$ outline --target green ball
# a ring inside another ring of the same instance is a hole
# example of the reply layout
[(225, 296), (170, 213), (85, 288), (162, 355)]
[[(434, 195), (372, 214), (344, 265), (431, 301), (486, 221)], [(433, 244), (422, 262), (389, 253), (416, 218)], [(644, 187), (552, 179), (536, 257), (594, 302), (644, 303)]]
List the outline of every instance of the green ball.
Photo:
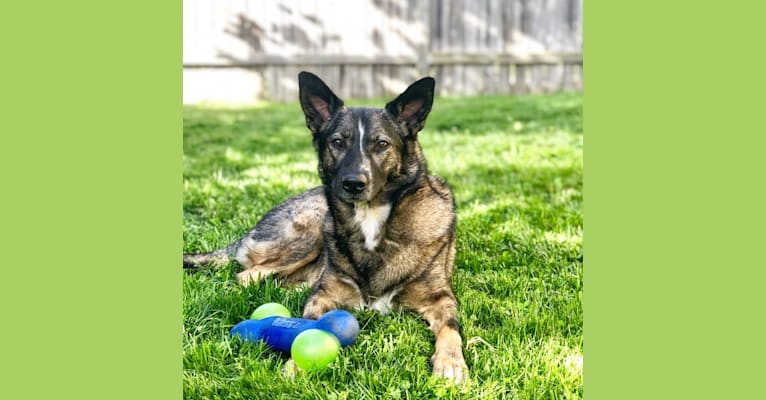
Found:
[(284, 306), (278, 303), (267, 303), (258, 307), (251, 315), (250, 319), (254, 320), (258, 320), (266, 318), (275, 316), (291, 318), (290, 311)]
[(340, 341), (333, 335), (325, 331), (317, 329), (309, 329), (296, 336), (291, 347), (291, 354), (293, 359), (297, 366), (304, 370), (318, 370), (327, 367), (330, 363), (336, 359), (340, 349)]

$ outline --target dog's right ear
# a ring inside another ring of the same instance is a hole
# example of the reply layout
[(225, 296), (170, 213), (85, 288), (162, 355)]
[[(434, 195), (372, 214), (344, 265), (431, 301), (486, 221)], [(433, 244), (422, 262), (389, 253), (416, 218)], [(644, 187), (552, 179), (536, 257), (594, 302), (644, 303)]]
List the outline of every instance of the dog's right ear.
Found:
[(299, 97), (302, 108), (306, 118), (307, 126), (315, 135), (323, 123), (331, 120), (336, 113), (343, 108), (344, 104), (320, 78), (313, 74), (305, 71), (301, 71), (298, 76), (299, 86)]

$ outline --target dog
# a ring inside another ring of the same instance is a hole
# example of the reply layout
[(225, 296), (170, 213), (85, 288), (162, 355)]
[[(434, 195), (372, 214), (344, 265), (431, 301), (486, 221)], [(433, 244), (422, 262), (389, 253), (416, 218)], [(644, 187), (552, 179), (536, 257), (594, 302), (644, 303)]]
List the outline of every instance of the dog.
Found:
[(430, 175), (417, 138), (424, 125), (433, 103), (435, 80), (429, 77), (418, 80), (382, 109), (347, 107), (318, 76), (304, 71), (299, 74), (299, 98), (318, 158), (318, 172), (323, 184), (287, 200), (267, 213), (248, 234), (224, 249), (204, 254), (184, 254), (184, 268), (194, 268), (207, 264), (223, 265), (233, 259), (246, 268), (236, 276), (242, 284), (247, 285), (272, 275), (284, 283), (308, 282), (313, 287), (303, 312), (303, 318), (314, 319), (333, 309), (367, 307), (386, 315), (393, 307), (403, 307), (421, 315), (435, 335), (435, 352), (432, 358), (433, 374), (460, 383), (468, 377), (457, 317), (458, 304), (450, 283), (454, 267), (456, 232), (455, 204), (451, 189), (443, 179)]

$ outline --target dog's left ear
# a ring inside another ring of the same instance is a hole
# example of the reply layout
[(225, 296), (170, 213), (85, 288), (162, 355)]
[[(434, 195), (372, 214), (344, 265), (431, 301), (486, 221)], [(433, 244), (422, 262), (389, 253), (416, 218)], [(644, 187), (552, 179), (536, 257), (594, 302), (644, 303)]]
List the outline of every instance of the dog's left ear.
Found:
[(427, 116), (430, 111), (433, 101), (435, 85), (435, 80), (430, 77), (426, 77), (419, 80), (410, 85), (405, 91), (392, 101), (385, 105), (386, 110), (398, 121), (405, 122), (410, 135), (415, 135), (423, 128)]

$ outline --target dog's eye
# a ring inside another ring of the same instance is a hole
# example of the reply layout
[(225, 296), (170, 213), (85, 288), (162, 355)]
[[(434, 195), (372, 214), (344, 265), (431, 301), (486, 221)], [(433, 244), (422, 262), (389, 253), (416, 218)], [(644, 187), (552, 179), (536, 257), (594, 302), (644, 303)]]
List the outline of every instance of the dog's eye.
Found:
[(338, 138), (331, 140), (331, 144), (335, 147), (339, 149), (342, 149), (344, 146), (344, 142), (340, 139), (336, 139)]
[(384, 140), (379, 140), (377, 143), (378, 149), (382, 150), (387, 148), (390, 145), (389, 142), (388, 142)]

